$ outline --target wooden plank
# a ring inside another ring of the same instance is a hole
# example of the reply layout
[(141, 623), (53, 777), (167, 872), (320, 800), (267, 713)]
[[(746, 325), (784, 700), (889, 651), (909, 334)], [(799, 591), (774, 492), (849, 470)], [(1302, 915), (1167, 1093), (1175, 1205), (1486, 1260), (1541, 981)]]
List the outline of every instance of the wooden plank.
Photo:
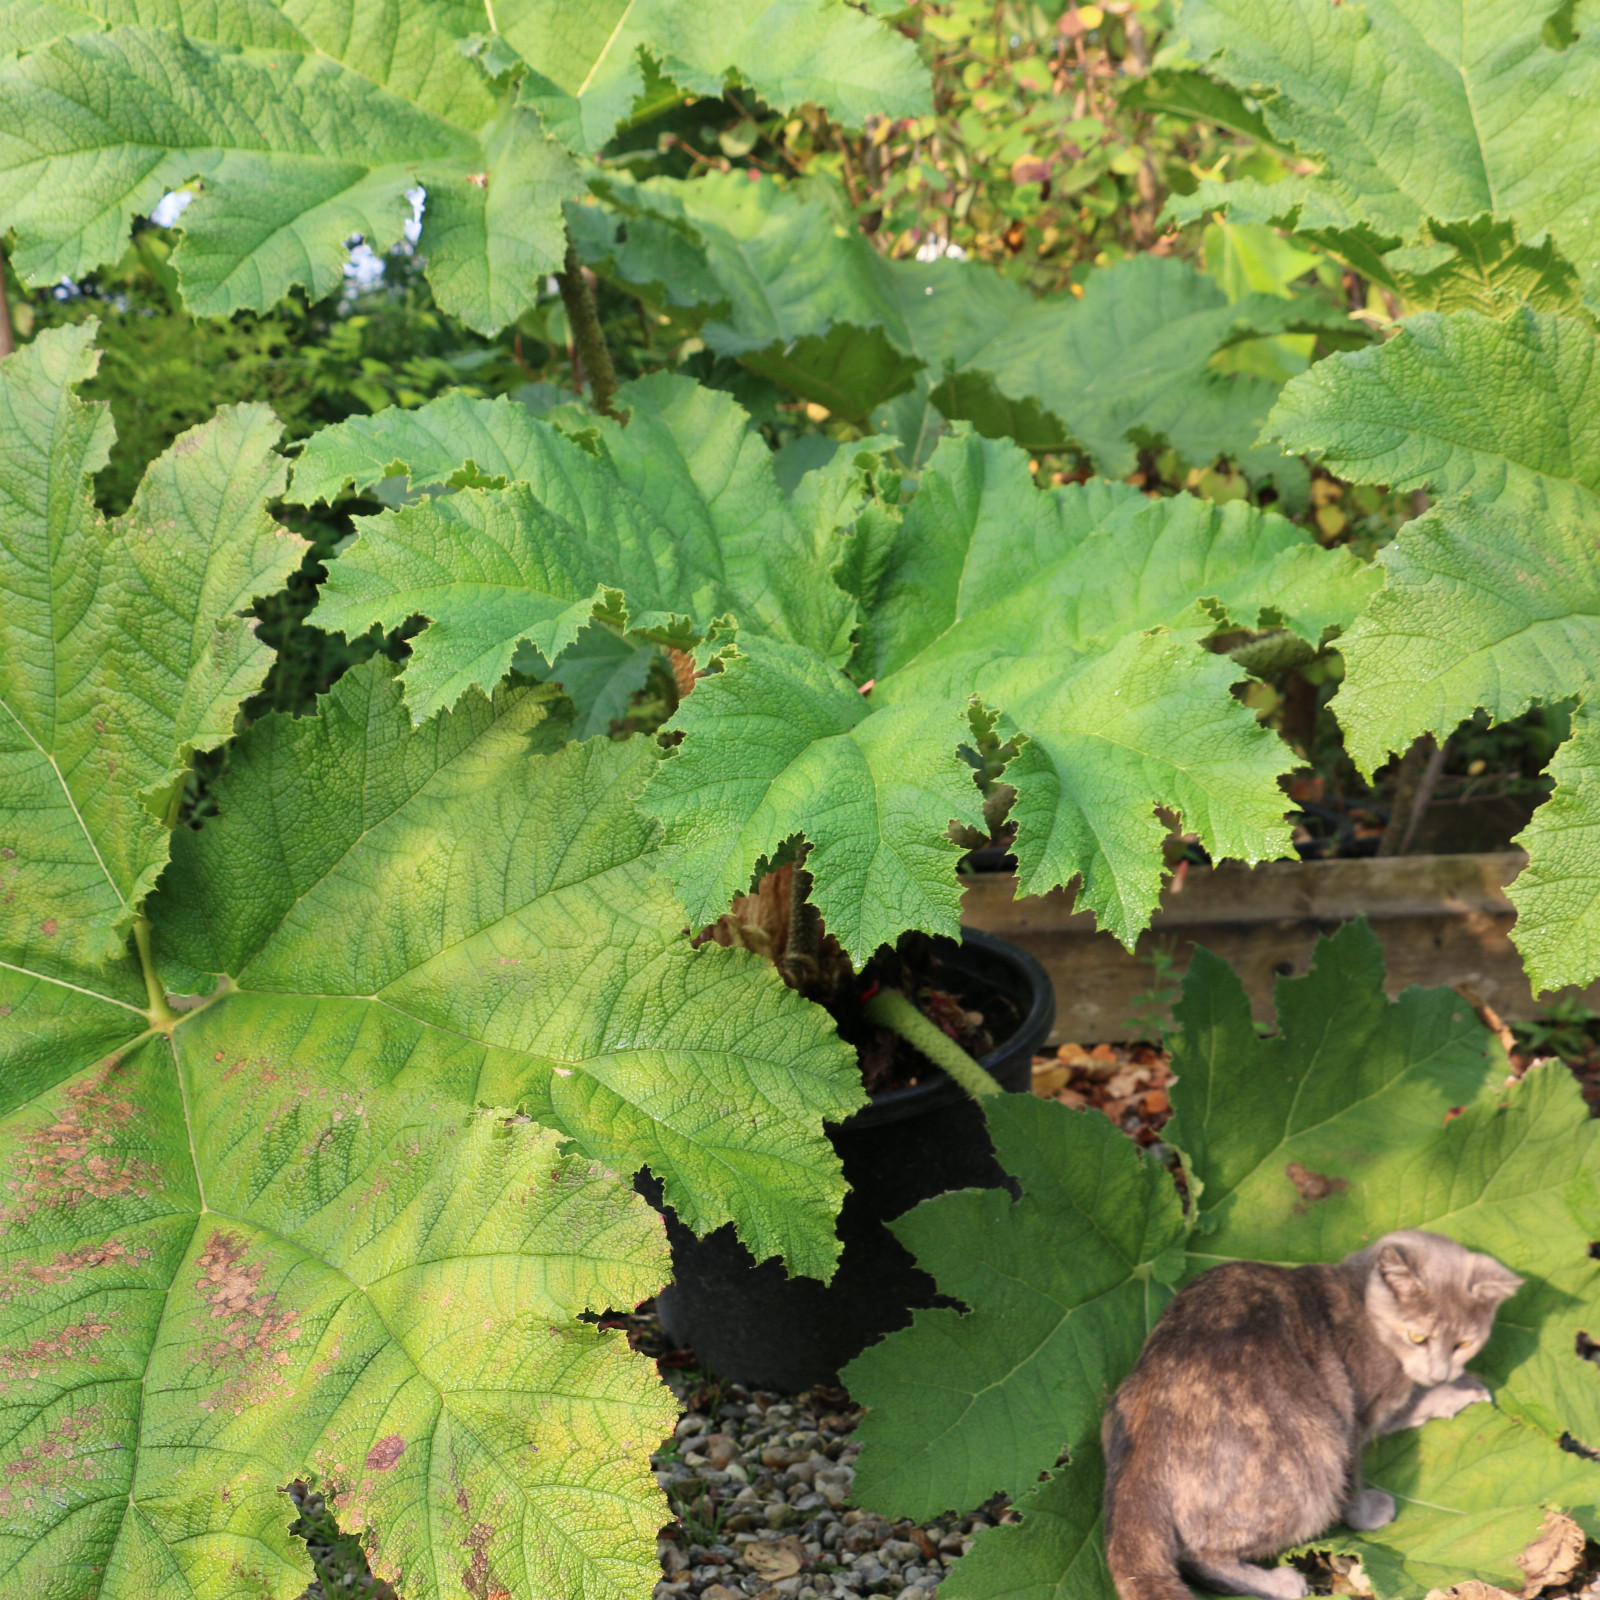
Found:
[[(1244, 984), (1258, 1021), (1273, 1021), (1272, 991), (1278, 977), (1305, 973), (1318, 937), (1348, 919), (1365, 913), (1385, 949), (1390, 994), (1411, 984), (1468, 986), (1510, 1021), (1537, 1015), (1557, 997), (1548, 993), (1536, 1002), (1509, 934), (1516, 913), (1503, 889), (1527, 862), (1522, 852), (1402, 857), (1191, 867), (1180, 890), (1169, 881), (1152, 924), (1130, 956), (1110, 934), (1095, 931), (1091, 915), (1074, 911), (1072, 890), (1016, 900), (1013, 876), (990, 873), (967, 880), (962, 922), (1012, 940), (1039, 958), (1055, 985), (1059, 1018), (1052, 1039), (1090, 1043), (1148, 1034), (1137, 1017), (1165, 1017), (1148, 999), (1156, 974), (1154, 954), (1163, 951), (1180, 974), (1197, 944), (1230, 961)], [(1562, 990), (1600, 1011), (1599, 981), (1584, 990)]]

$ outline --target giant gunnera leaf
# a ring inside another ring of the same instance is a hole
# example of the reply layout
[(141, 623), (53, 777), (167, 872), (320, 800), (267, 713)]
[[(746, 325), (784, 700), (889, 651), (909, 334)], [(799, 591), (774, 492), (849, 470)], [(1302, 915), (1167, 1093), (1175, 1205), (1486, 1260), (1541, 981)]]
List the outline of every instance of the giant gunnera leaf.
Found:
[[(685, 737), (651, 782), (645, 806), (666, 824), (663, 864), (697, 926), (715, 919), (787, 838), (808, 838), (817, 902), (830, 928), (857, 961), (910, 927), (954, 934), (960, 910), (951, 820), (981, 827), (980, 795), (960, 754), (974, 696), (1003, 715), (1022, 752), (1010, 766), (1024, 893), (1080, 879), (1082, 903), (1127, 942), (1145, 925), (1159, 895), (1163, 807), (1180, 813), (1216, 855), (1255, 860), (1289, 850), (1279, 778), (1292, 756), (1231, 693), (1241, 669), (1202, 643), (1224, 626), (1285, 626), (1313, 643), (1349, 624), (1379, 580), (1348, 553), (1326, 551), (1284, 519), (1239, 505), (1220, 508), (1190, 497), (1161, 501), (1109, 481), (1040, 492), (1018, 447), (968, 434), (942, 443), (905, 510), (875, 498), (876, 450), (842, 450), (784, 497), (768, 449), (733, 400), (660, 375), (623, 389), (627, 427), (604, 420), (580, 443), (513, 404), (449, 396), (415, 411), (393, 410), (324, 430), (299, 458), (292, 497), (310, 501), (404, 471), (413, 485), (470, 485), (369, 518), (333, 567), (315, 618), (350, 633), (427, 617), (402, 677), (415, 721), (501, 680), (521, 644), (555, 665), (596, 620), (616, 632), (719, 656), (671, 726)], [(737, 628), (737, 646), (715, 643), (719, 624)]]
[(1189, 1276), (1228, 1259), (1265, 1259), (1289, 1264), (1338, 1259), (1392, 1228), (1425, 1227), (1492, 1253), (1527, 1278), (1476, 1364), (1496, 1402), (1376, 1443), (1366, 1458), (1367, 1479), (1396, 1496), (1399, 1518), (1369, 1535), (1333, 1528), (1316, 1546), (1359, 1555), (1380, 1600), (1410, 1600), (1470, 1577), (1519, 1588), (1515, 1557), (1536, 1533), (1547, 1505), (1565, 1506), (1591, 1531), (1600, 1524), (1600, 1480), (1592, 1463), (1561, 1448), (1564, 1436), (1586, 1444), (1600, 1425), (1600, 1371), (1577, 1354), (1579, 1332), (1600, 1318), (1600, 1269), (1588, 1253), (1600, 1219), (1600, 1136), (1567, 1069), (1553, 1061), (1510, 1083), (1503, 1054), (1455, 991), (1410, 989), (1387, 1001), (1379, 944), (1363, 923), (1320, 942), (1310, 974), (1278, 983), (1278, 1034), (1261, 1038), (1241, 986), (1224, 962), (1197, 951), (1176, 1013), (1174, 1117), (1164, 1136), (1182, 1155), (1191, 1206), (1185, 1215), (1166, 1168), (1096, 1113), (1016, 1095), (984, 1103), (998, 1155), (1022, 1192), (971, 1191), (926, 1201), (893, 1227), (946, 1292), (969, 1308), (923, 1311), (848, 1367), (844, 1381), (868, 1407), (855, 1492), (867, 1508), (920, 1518), (1010, 1491), (1021, 1520), (985, 1533), (940, 1586), (953, 1600), (1114, 1600), (1102, 1553), (1099, 1417), (1171, 1293)]
[(317, 610), (318, 625), (354, 634), (421, 614), (431, 624), (416, 640), (404, 680), (413, 715), (419, 722), (475, 685), (488, 692), (505, 675), (521, 642), (554, 664), (595, 617), (640, 639), (688, 647), (707, 637), (718, 620), (732, 614), (748, 629), (817, 650), (834, 663), (849, 659), (856, 607), (831, 576), (839, 554), (836, 522), (807, 517), (781, 494), (766, 443), (731, 397), (681, 378), (659, 375), (624, 386), (618, 400), (631, 411), (627, 427), (598, 418), (593, 451), (509, 400), (490, 402), (453, 394), (411, 412), (395, 408), (321, 431), (297, 463), (291, 497), (309, 503), (402, 471), (414, 487), (456, 480), (504, 485), (425, 499), (363, 521), (355, 543), (334, 565)]
[[(1516, 221), (1527, 240), (1546, 235), (1575, 270), (1591, 307), (1600, 295), (1600, 213), (1592, 203), (1590, 175), (1600, 150), (1600, 124), (1576, 111), (1600, 95), (1600, 37), (1567, 7), (1520, 5), (1511, 0), (1373, 0), (1343, 7), (1324, 0), (1183, 0), (1178, 32), (1207, 73), (1257, 98), (1272, 137), (1318, 162), (1321, 169), (1274, 184), (1206, 182), (1177, 209), (1186, 216), (1227, 206), (1237, 220), (1279, 221), (1317, 237), (1375, 277), (1401, 284), (1455, 256), (1468, 271), (1484, 266), (1476, 243), (1431, 225), (1473, 223), (1480, 243), (1486, 227)], [(1492, 262), (1492, 277), (1527, 281), (1536, 254), (1529, 249)]]
[(194, 192), (172, 262), (190, 309), (214, 316), (267, 307), (298, 285), (320, 298), (340, 284), (352, 234), (382, 252), (400, 238), (416, 189), (426, 194), (419, 248), (440, 306), (486, 333), (526, 312), (566, 251), (561, 204), (584, 188), (574, 156), (597, 152), (631, 110), (643, 86), (644, 52), (662, 73), (695, 93), (716, 94), (734, 69), (775, 108), (815, 101), (847, 124), (879, 111), (908, 116), (928, 109), (928, 79), (908, 39), (839, 0), (722, 0), (694, 7), (662, 3), (558, 4), (556, 0), (518, 0), (485, 9), (438, 0), (403, 0), (384, 8), (293, 0), (178, 0), (152, 7), (112, 0), (73, 0), (47, 6), (0, 4), (0, 35), (11, 54), (0, 60), (0, 234), (15, 230), (15, 267), (29, 284), (79, 277), (121, 256), (132, 219), (179, 187)]
[(272, 658), (241, 614), (255, 596), (280, 589), (306, 547), (265, 515), (264, 502), (282, 491), (286, 465), (274, 452), (279, 425), (264, 405), (235, 406), (181, 436), (151, 468), (126, 515), (109, 524), (93, 509), (92, 476), (106, 461), (114, 434), (108, 407), (79, 400), (71, 387), (95, 371), (94, 322), (46, 332), (0, 364), (0, 763), (8, 816), (0, 856), (0, 939), (46, 969), (101, 961), (119, 953), (140, 905), (167, 859), (169, 810), (192, 754), (228, 738), (239, 703), (260, 686)]
[[(1241, 669), (1202, 643), (1223, 627), (1283, 626), (1314, 643), (1351, 622), (1379, 579), (1346, 552), (1328, 552), (1280, 516), (1185, 497), (1161, 501), (1108, 481), (1039, 491), (1017, 446), (968, 434), (943, 441), (903, 509), (873, 498), (877, 452), (842, 450), (783, 496), (768, 449), (731, 398), (659, 376), (624, 389), (628, 426), (599, 422), (595, 453), (513, 404), (451, 396), (414, 411), (393, 410), (323, 431), (297, 463), (293, 497), (313, 500), (405, 471), (415, 484), (482, 483), (369, 518), (335, 565), (315, 617), (350, 633), (427, 616), (403, 677), (414, 720), (502, 678), (521, 640), (554, 662), (597, 617), (616, 630), (717, 654), (721, 670), (702, 678), (670, 727), (685, 736), (651, 781), (644, 804), (666, 824), (662, 863), (697, 926), (714, 920), (788, 838), (806, 837), (817, 902), (830, 929), (858, 962), (910, 927), (954, 934), (960, 913), (951, 820), (982, 826), (981, 797), (960, 754), (974, 697), (1001, 715), (1022, 750), (1011, 766), (1023, 893), (1081, 880), (1080, 901), (1128, 943), (1146, 923), (1159, 895), (1163, 807), (1180, 813), (1215, 855), (1255, 860), (1289, 851), (1280, 776), (1293, 757), (1231, 693)], [(735, 647), (713, 641), (720, 622), (738, 629)], [(853, 574), (849, 597), (830, 574)]]
[(1586, 322), (1525, 311), (1503, 321), (1466, 313), (1413, 316), (1394, 340), (1367, 352), (1325, 360), (1289, 385), (1269, 424), (1290, 449), (1317, 453), (1344, 477), (1403, 488), (1426, 487), (1442, 498), (1380, 555), (1385, 587), (1344, 641), (1347, 678), (1335, 705), (1354, 756), (1369, 772), (1425, 731), (1443, 737), (1480, 707), (1504, 721), (1535, 704), (1577, 698), (1572, 737), (1550, 766), (1557, 786), (1520, 839), (1531, 860), (1509, 892), (1520, 913), (1513, 933), (1536, 989), (1586, 982), (1600, 970), (1600, 875), (1593, 864), (1600, 833), (1600, 749), (1593, 711), (1600, 637), (1600, 343)]
[(846, 126), (859, 127), (868, 116), (913, 117), (932, 111), (931, 88), (912, 41), (842, 0), (712, 0), (688, 6), (677, 0), (596, 0), (580, 6), (564, 0), (498, 0), (491, 13), (503, 39), (535, 69), (524, 95), (572, 148), (596, 154), (631, 111), (644, 86), (644, 56), (651, 58), (664, 76), (698, 95), (718, 96), (731, 70), (770, 106), (786, 108), (812, 101)]
[(1279, 777), (1293, 757), (1230, 693), (1240, 669), (1201, 644), (1222, 626), (1277, 622), (1314, 641), (1353, 618), (1376, 579), (1347, 553), (1326, 553), (1284, 519), (1236, 504), (1220, 508), (1190, 497), (1160, 500), (1108, 481), (1039, 491), (1017, 446), (968, 434), (942, 441), (886, 550), (865, 617), (871, 648), (861, 689), (812, 651), (743, 634), (718, 673), (703, 679), (670, 725), (684, 737), (653, 779), (645, 803), (666, 822), (666, 864), (696, 922), (712, 920), (786, 838), (806, 837), (816, 901), (830, 929), (858, 962), (911, 926), (954, 935), (960, 910), (951, 820), (981, 826), (978, 791), (957, 752), (974, 699), (1002, 715), (1001, 731), (1021, 745), (1010, 766), (1021, 893), (1035, 894), (1079, 879), (1079, 903), (1128, 944), (1146, 924), (1160, 892), (1162, 807), (1180, 813), (1214, 855), (1254, 860), (1288, 852)]
[[(0, 803), (0, 1385), (8, 1411), (0, 1458), (0, 1589), (86, 1600), (249, 1593), (290, 1600), (307, 1581), (278, 1486), (309, 1474), (330, 1491), (343, 1526), (369, 1531), (374, 1568), (404, 1592), (648, 1597), (659, 1574), (654, 1535), (667, 1513), (646, 1461), (676, 1411), (651, 1371), (590, 1316), (655, 1292), (669, 1270), (660, 1220), (632, 1193), (631, 1175), (648, 1166), (693, 1228), (735, 1223), (754, 1252), (826, 1278), (838, 1251), (832, 1221), (845, 1187), (822, 1126), (860, 1104), (859, 1075), (827, 1019), (746, 952), (690, 948), (682, 910), (654, 869), (655, 827), (633, 803), (657, 756), (645, 740), (572, 742), (554, 689), (523, 683), (477, 692), (416, 730), (382, 658), (348, 672), (309, 717), (268, 716), (236, 739), (200, 827), (154, 828), (143, 907), (113, 899), (83, 864), (128, 835), (139, 792), (119, 806), (75, 786), (76, 715), (169, 789), (187, 751), (241, 691), (224, 644), (262, 566), (261, 484), (276, 482), (269, 424), (246, 411), (184, 436), (151, 470), (125, 522), (103, 528), (89, 513), (82, 476), (105, 454), (110, 427), (70, 392), (89, 369), (81, 329), (49, 334), (0, 365), (0, 403), (36, 448), (6, 455), (5, 535), (29, 587), (7, 605), (8, 708), (24, 732), (71, 693), (81, 697), (53, 744), (13, 742)], [(226, 668), (199, 668), (178, 615)], [(28, 654), (30, 625), (62, 648)]]

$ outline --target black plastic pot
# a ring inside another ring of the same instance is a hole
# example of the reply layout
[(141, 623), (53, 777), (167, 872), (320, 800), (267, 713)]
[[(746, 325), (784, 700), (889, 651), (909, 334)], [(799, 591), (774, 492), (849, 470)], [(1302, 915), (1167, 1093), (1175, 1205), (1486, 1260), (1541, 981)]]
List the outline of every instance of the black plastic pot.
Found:
[[(828, 1131), (850, 1185), (837, 1228), (844, 1250), (833, 1282), (788, 1277), (777, 1260), (757, 1264), (729, 1226), (699, 1240), (664, 1207), (675, 1281), (658, 1299), (659, 1316), (667, 1336), (692, 1347), (705, 1368), (724, 1379), (791, 1392), (836, 1380), (840, 1368), (882, 1335), (910, 1323), (912, 1309), (939, 1303), (936, 1287), (884, 1225), (922, 1200), (951, 1190), (1004, 1183), (979, 1108), (956, 1083), (931, 1069), (929, 1081), (874, 1097), (869, 1106)], [(1023, 1020), (1017, 1031), (980, 1062), (1010, 1092), (1029, 1090), (1032, 1057), (1054, 1025), (1055, 999), (1046, 972), (1031, 955), (989, 934), (963, 928), (962, 941), (936, 940), (940, 964), (962, 979), (980, 1009), (982, 991), (998, 991), (1012, 1001)], [(660, 1186), (647, 1179), (640, 1187), (659, 1205)]]

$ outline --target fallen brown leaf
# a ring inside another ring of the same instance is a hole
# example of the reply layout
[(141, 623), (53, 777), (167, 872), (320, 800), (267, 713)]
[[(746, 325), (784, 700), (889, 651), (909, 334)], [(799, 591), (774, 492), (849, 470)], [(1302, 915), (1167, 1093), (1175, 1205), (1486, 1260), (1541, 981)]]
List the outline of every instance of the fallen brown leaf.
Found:
[(1446, 1590), (1436, 1589), (1429, 1591), (1426, 1600), (1517, 1600), (1516, 1596), (1510, 1592), (1479, 1580), (1467, 1580)]
[(1065, 1086), (1069, 1075), (1067, 1067), (1054, 1059), (1042, 1058), (1035, 1060), (1032, 1070), (1032, 1088), (1034, 1093), (1043, 1097), (1053, 1096)]
[(744, 1561), (758, 1577), (771, 1584), (798, 1575), (805, 1559), (799, 1539), (791, 1535), (775, 1541), (759, 1542), (747, 1546), (744, 1552)]
[(1582, 1560), (1587, 1536), (1574, 1520), (1561, 1511), (1546, 1511), (1539, 1534), (1515, 1560), (1527, 1575), (1523, 1591), (1524, 1600), (1529, 1600), (1546, 1589), (1557, 1587), (1567, 1582), (1577, 1570)]

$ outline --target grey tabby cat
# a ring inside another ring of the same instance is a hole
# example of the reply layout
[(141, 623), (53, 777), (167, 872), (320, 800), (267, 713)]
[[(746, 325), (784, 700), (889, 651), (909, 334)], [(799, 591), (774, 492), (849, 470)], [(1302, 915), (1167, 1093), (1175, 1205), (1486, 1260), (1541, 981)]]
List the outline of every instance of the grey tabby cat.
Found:
[(1451, 1415), (1491, 1396), (1484, 1383), (1462, 1369), (1487, 1341), (1498, 1305), (1516, 1291), (1522, 1280), (1493, 1259), (1436, 1234), (1402, 1230), (1337, 1263), (1289, 1268), (1240, 1261), (1206, 1271), (1174, 1299), (1151, 1332), (1135, 1369), (1114, 1396), (1105, 1418), (1107, 1560), (1120, 1600), (1192, 1600), (1179, 1573), (1224, 1594), (1294, 1600), (1310, 1591), (1293, 1567), (1262, 1568), (1252, 1561), (1314, 1538), (1340, 1518), (1356, 1531), (1380, 1528), (1397, 1514), (1391, 1495), (1361, 1485), (1361, 1451), (1370, 1439)]

